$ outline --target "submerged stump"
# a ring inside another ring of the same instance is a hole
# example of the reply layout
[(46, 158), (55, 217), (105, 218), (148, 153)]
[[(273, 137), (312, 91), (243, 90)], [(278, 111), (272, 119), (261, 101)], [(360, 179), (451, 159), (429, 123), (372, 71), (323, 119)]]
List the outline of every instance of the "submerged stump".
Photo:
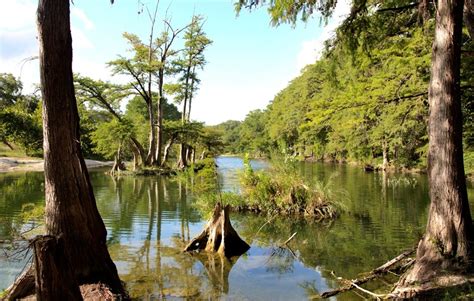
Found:
[(230, 206), (228, 205), (223, 208), (221, 204), (217, 203), (214, 209), (212, 216), (201, 233), (190, 242), (186, 247), (184, 251), (205, 250), (205, 251), (218, 253), (227, 256), (225, 257), (239, 256), (246, 252), (251, 247), (243, 240), (242, 240), (230, 223), (229, 214)]

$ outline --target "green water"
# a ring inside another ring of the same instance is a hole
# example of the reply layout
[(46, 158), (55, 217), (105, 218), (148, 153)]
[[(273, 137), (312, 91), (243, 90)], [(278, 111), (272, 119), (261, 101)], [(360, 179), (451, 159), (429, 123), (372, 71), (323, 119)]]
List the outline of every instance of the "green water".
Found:
[[(339, 286), (334, 275), (350, 279), (381, 264), (405, 250), (414, 246), (423, 231), (428, 212), (427, 181), (425, 175), (395, 174), (384, 176), (379, 173), (366, 173), (359, 168), (345, 165), (301, 164), (301, 171), (308, 179), (326, 181), (330, 178), (336, 188), (346, 190), (347, 196), (345, 201), (346, 211), (336, 221), (322, 223), (296, 218), (277, 218), (257, 232), (269, 217), (235, 213), (231, 216), (234, 226), (244, 239), (251, 244), (251, 249), (244, 255), (229, 262), (219, 257), (204, 254), (192, 255), (181, 252), (187, 241), (200, 232), (205, 222), (201, 214), (192, 207), (192, 195), (186, 185), (158, 177), (123, 177), (116, 180), (100, 171), (91, 171), (91, 178), (99, 208), (107, 228), (109, 250), (132, 297), (147, 300), (167, 299), (293, 300), (306, 300), (315, 294)], [(29, 255), (15, 254), (7, 241), (11, 238), (12, 229), (29, 229), (32, 225), (19, 219), (22, 205), (44, 202), (43, 173), (0, 173), (0, 290), (6, 288), (24, 267)], [(236, 172), (242, 165), (241, 158), (217, 158), (222, 190), (239, 190)], [(369, 289), (383, 289), (393, 279), (389, 278), (370, 284)], [(337, 300), (356, 300), (361, 299), (355, 292), (338, 295)], [(298, 233), (290, 243), (291, 250), (277, 247), (295, 232)], [(266, 162), (255, 161), (256, 168), (265, 168)], [(470, 196), (474, 192), (470, 185)]]

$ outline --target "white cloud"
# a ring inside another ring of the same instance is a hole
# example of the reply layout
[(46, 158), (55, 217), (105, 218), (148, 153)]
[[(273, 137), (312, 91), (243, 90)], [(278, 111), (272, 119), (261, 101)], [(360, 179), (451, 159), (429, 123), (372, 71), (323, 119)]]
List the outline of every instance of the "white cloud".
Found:
[(39, 80), (38, 60), (27, 61), (28, 59), (37, 56), (38, 50), (38, 42), (36, 38), (36, 14), (37, 2), (29, 0), (2, 0), (2, 7), (0, 11), (0, 72), (4, 72), (11, 73), (22, 80), (25, 92), (29, 93), (33, 91), (32, 83), (37, 83)]
[[(15, 76), (20, 78), (23, 83), (25, 93), (31, 93), (34, 89), (34, 84), (39, 83), (39, 65), (38, 60), (29, 60), (30, 58), (38, 56), (38, 45), (36, 23), (36, 15), (37, 1), (29, 0), (2, 0), (2, 8), (0, 11), (0, 73), (11, 73)], [(90, 40), (84, 30), (88, 31), (94, 29), (94, 24), (80, 8), (71, 7), (71, 13), (72, 23), (71, 30), (73, 42), (74, 58), (74, 70), (95, 77), (104, 75), (105, 78), (109, 77), (109, 73), (103, 64), (96, 64), (90, 60), (80, 59), (81, 55), (77, 53), (83, 50), (93, 49), (94, 45)]]
[(333, 13), (333, 16), (330, 22), (324, 27), (323, 32), (318, 38), (311, 40), (302, 42), (301, 49), (297, 56), (297, 65), (298, 71), (307, 65), (315, 62), (320, 56), (324, 48), (324, 42), (332, 37), (336, 28), (340, 25), (350, 12), (351, 5), (348, 0), (344, 0), (342, 1), (338, 1), (337, 5)]
[(73, 72), (99, 80), (106, 80), (110, 79), (110, 72), (106, 67), (105, 63), (101, 63), (95, 62), (81, 56), (73, 56)]
[(71, 8), (71, 16), (72, 18), (76, 18), (81, 21), (83, 25), (86, 30), (90, 30), (94, 29), (94, 24), (88, 17), (83, 10), (80, 9), (76, 7), (72, 7), (74, 8)]
[(26, 0), (1, 0), (2, 7), (0, 11), (0, 32), (5, 31), (13, 31), (20, 30), (34, 26), (36, 18), (36, 11), (37, 5), (36, 1)]
[(94, 44), (90, 41), (86, 34), (80, 29), (74, 26), (71, 26), (71, 30), (73, 47), (74, 50), (79, 49), (92, 49), (94, 48)]

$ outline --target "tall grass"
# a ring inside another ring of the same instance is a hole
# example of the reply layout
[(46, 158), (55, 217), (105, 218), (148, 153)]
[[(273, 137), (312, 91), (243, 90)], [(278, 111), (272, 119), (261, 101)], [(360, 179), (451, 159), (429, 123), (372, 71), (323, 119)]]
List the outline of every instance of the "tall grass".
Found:
[(324, 182), (310, 182), (301, 175), (297, 168), (296, 162), (285, 160), (273, 160), (271, 166), (268, 170), (253, 170), (249, 158), (245, 156), (243, 169), (239, 175), (241, 186), (241, 193), (229, 192), (221, 192), (215, 162), (211, 159), (207, 159), (188, 169), (177, 174), (176, 179), (190, 183), (195, 197), (194, 206), (204, 212), (210, 212), (217, 202), (230, 206), (234, 211), (248, 211), (273, 215), (304, 215), (314, 217), (318, 219), (327, 218), (334, 218), (345, 209), (344, 203), (347, 199), (347, 193), (334, 185), (334, 176)]
[(240, 176), (242, 187), (242, 196), (249, 208), (255, 211), (272, 212), (283, 214), (300, 214), (322, 218), (331, 218), (336, 217), (338, 213), (344, 209), (344, 204), (347, 197), (347, 192), (334, 186), (333, 176), (327, 182), (319, 182), (311, 183), (300, 174), (295, 163), (287, 160), (273, 160), (271, 168), (267, 171), (255, 171), (252, 167), (247, 157), (244, 162), (244, 168)]

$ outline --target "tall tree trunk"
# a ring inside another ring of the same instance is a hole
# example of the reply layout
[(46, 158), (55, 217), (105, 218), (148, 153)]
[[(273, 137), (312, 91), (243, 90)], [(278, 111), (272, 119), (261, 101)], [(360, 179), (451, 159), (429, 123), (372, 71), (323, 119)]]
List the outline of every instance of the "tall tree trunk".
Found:
[[(188, 102), (187, 119), (188, 123), (190, 121), (190, 117), (192, 105), (193, 92), (194, 88), (195, 81), (193, 76), (191, 79), (190, 89), (188, 98), (189, 98)], [(194, 75), (196, 66), (193, 66), (192, 74)]]
[(87, 170), (80, 147), (79, 119), (74, 90), (72, 68), (72, 53), (69, 10), (69, 0), (39, 0), (37, 16), (40, 50), (39, 54), (41, 82), (41, 88), (43, 99), (44, 170), (45, 175), (46, 227), (47, 234), (60, 237), (64, 240), (65, 253), (78, 284), (97, 282), (101, 282), (109, 286), (116, 293), (123, 293), (124, 291), (115, 266), (109, 255), (106, 244), (106, 230), (98, 210)]
[(132, 137), (131, 140), (131, 148), (134, 155), (134, 170), (135, 170), (140, 166), (144, 164), (146, 160), (146, 157), (145, 152), (142, 146), (137, 139)]
[(161, 166), (162, 149), (163, 141), (163, 112), (162, 99), (163, 101), (162, 94), (163, 92), (162, 83), (160, 83), (160, 94), (158, 99), (157, 118), (157, 133), (155, 155), (155, 163), (157, 166)]
[(383, 138), (382, 147), (382, 157), (383, 155), (382, 170), (385, 171), (386, 171), (388, 167), (388, 144), (385, 137)]
[(161, 166), (163, 166), (165, 165), (168, 158), (170, 149), (174, 142), (176, 138), (173, 135), (168, 142), (164, 149), (163, 158), (161, 162)]
[[(185, 93), (183, 103), (183, 110), (181, 118), (182, 124), (183, 126), (187, 121), (187, 111), (188, 99), (190, 94), (189, 89), (189, 84), (191, 65), (190, 67), (190, 63), (187, 67), (186, 73), (185, 86)], [(178, 162), (177, 164), (178, 168), (184, 168), (187, 166), (186, 153), (186, 148), (187, 150), (185, 143), (181, 142), (180, 144)]]
[(177, 166), (180, 169), (187, 167), (187, 155), (186, 157), (187, 151), (187, 145), (183, 143), (181, 143), (179, 149), (179, 158)]
[(150, 70), (148, 73), (148, 80), (147, 95), (148, 99), (147, 106), (149, 117), (150, 130), (149, 137), (149, 145), (147, 157), (145, 165), (150, 166), (156, 164), (156, 149), (157, 145), (156, 141), (157, 137), (157, 124), (155, 118), (155, 113), (153, 109), (153, 95), (152, 91), (153, 73), (151, 70), (153, 59), (153, 46), (154, 30), (154, 26), (156, 19), (158, 8), (159, 1), (157, 1), (153, 16), (148, 11), (150, 17), (151, 25), (149, 40), (148, 51), (148, 62)]
[(192, 163), (193, 165), (195, 162), (195, 149), (193, 148), (191, 149), (190, 160)]
[(50, 236), (37, 236), (33, 242), (34, 251), (35, 279), (36, 301), (61, 300), (83, 300), (78, 284), (77, 285), (72, 269), (68, 267), (69, 261), (64, 252), (64, 244), (61, 238)]
[(156, 142), (156, 127), (154, 110), (153, 109), (152, 98), (150, 97), (148, 105), (149, 125), (150, 129), (149, 136), (149, 144), (147, 156), (145, 164), (146, 166), (150, 166), (155, 164)]
[(473, 265), (473, 234), (472, 223), (467, 195), (463, 161), (461, 104), (460, 95), (460, 53), (463, 5), (463, 0), (439, 0), (437, 5), (435, 35), (433, 45), (431, 78), (429, 92), (430, 111), (429, 116), (429, 140), (428, 171), (431, 203), (426, 232), (418, 246), (416, 261), (414, 267), (406, 276), (403, 283), (408, 284), (424, 282), (432, 279), (444, 271), (450, 272), (464, 272)]

